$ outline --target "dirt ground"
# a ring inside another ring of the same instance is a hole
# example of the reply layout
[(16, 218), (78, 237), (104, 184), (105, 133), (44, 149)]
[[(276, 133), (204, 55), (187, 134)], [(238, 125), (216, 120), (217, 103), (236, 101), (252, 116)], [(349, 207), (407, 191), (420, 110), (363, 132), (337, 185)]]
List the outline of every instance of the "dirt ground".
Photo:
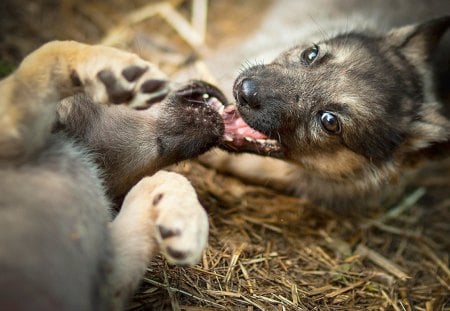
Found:
[[(173, 168), (187, 176), (193, 183), (210, 218), (210, 240), (201, 263), (193, 267), (170, 267), (161, 257), (157, 257), (150, 266), (140, 289), (131, 302), (128, 310), (427, 310), (450, 310), (450, 159), (428, 165), (407, 189), (402, 199), (394, 205), (372, 210), (365, 210), (363, 201), (358, 212), (344, 215), (337, 210), (329, 210), (311, 204), (305, 200), (284, 195), (263, 187), (252, 186), (230, 176), (223, 175), (194, 161), (180, 164)], [(174, 75), (186, 66), (201, 62), (205, 49), (216, 50), (232, 42), (237, 42), (246, 32), (258, 26), (262, 15), (258, 13), (268, 5), (268, 1), (210, 0), (206, 32), (206, 43), (198, 45), (183, 39), (166, 18), (143, 9), (160, 2), (138, 0), (130, 1), (110, 0), (101, 2), (64, 0), (17, 1), (5, 0), (0, 3), (0, 76), (10, 72), (25, 55), (44, 42), (54, 39), (73, 39), (91, 43), (106, 43), (132, 50), (157, 63), (169, 74)], [(189, 20), (191, 12), (191, 1), (164, 1), (183, 17)], [(137, 16), (136, 12), (147, 12), (147, 16)], [(245, 27), (240, 27), (242, 19), (246, 20)]]

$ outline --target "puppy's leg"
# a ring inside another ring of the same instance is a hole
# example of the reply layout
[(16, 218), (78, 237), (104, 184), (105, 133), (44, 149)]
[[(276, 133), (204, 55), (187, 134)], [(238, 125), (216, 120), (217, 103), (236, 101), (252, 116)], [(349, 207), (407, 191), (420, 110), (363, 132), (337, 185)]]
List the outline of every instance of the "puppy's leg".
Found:
[(206, 166), (213, 168), (220, 172), (233, 175), (251, 184), (265, 186), (275, 189), (282, 192), (289, 193), (295, 191), (294, 186), (296, 183), (294, 182), (300, 178), (300, 173), (298, 167), (285, 161), (272, 158), (259, 156), (251, 154), (232, 154), (219, 149), (213, 149), (213, 150), (199, 157), (199, 161)]
[(130, 190), (124, 201), (120, 212), (112, 223), (110, 228), (116, 253), (116, 258), (113, 277), (111, 283), (115, 297), (119, 301), (126, 297), (134, 290), (145, 271), (150, 260), (159, 249), (172, 264), (194, 264), (198, 261), (207, 242), (208, 230), (208, 222), (206, 213), (198, 201), (195, 191), (186, 178), (173, 172), (160, 171), (151, 177), (144, 178)]
[(146, 98), (135, 98), (135, 95), (149, 75), (153, 79), (159, 74), (164, 77), (153, 65), (142, 60), (136, 55), (108, 47), (87, 45), (71, 41), (54, 41), (46, 44), (25, 58), (19, 67), (12, 75), (0, 82), (0, 159), (16, 160), (26, 157), (42, 147), (48, 136), (56, 117), (56, 106), (61, 99), (79, 92), (84, 92), (88, 95), (97, 103), (124, 103), (132, 100), (136, 103), (145, 102)]

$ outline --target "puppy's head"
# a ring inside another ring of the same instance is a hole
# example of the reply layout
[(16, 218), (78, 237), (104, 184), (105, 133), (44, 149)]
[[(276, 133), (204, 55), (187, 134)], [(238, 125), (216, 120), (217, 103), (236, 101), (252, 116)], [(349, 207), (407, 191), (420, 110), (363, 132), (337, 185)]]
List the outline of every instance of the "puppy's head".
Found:
[(315, 44), (301, 44), (283, 53), (270, 64), (251, 67), (242, 72), (235, 82), (233, 91), (239, 116), (233, 106), (225, 110), (225, 127), (224, 146), (230, 150), (247, 151), (287, 159), (295, 162), (325, 178), (332, 180), (371, 179), (377, 183), (391, 175), (405, 158), (435, 143), (446, 141), (450, 138), (448, 121), (439, 113), (440, 106), (435, 102), (430, 65), (430, 58), (440, 38), (450, 25), (450, 17), (444, 17), (421, 24), (403, 27), (382, 35), (349, 32)]
[(203, 81), (194, 80), (183, 84), (171, 83), (168, 86), (168, 91), (163, 94), (164, 98), (157, 103), (145, 108), (146, 112), (155, 117), (154, 131), (156, 132), (157, 140), (156, 146), (158, 150), (158, 154), (168, 163), (172, 163), (194, 157), (205, 152), (220, 142), (224, 132), (224, 124), (219, 112), (223, 108), (226, 103), (226, 99), (222, 92), (214, 86)]
[(141, 87), (142, 94), (137, 94), (138, 102), (143, 102), (138, 96), (144, 96), (147, 100), (135, 110), (123, 105), (106, 106), (92, 103), (90, 99), (83, 95), (79, 98), (70, 100), (63, 107), (67, 112), (60, 111), (60, 118), (66, 130), (74, 135), (82, 138), (95, 153), (101, 155), (100, 163), (105, 171), (106, 182), (111, 195), (119, 199), (135, 184), (143, 177), (154, 173), (162, 168), (180, 161), (195, 157), (215, 146), (221, 141), (224, 133), (224, 124), (219, 112), (226, 102), (224, 95), (215, 87), (203, 81), (192, 81), (181, 84), (172, 82), (168, 80), (147, 80)]

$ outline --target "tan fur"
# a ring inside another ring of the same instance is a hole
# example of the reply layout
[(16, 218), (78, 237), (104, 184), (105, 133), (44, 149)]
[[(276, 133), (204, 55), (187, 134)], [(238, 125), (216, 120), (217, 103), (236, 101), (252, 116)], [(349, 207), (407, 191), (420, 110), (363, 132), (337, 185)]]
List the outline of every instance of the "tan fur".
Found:
[(303, 156), (302, 161), (303, 165), (307, 168), (309, 167), (313, 169), (318, 173), (324, 176), (328, 176), (332, 175), (339, 179), (339, 176), (343, 177), (347, 177), (352, 176), (354, 172), (358, 170), (366, 164), (366, 160), (362, 156), (347, 149), (342, 149), (331, 153), (325, 153), (317, 154), (313, 156)]
[[(0, 125), (0, 137), (10, 148), (0, 150), (0, 159), (4, 153), (27, 154), (40, 147), (47, 137), (54, 120), (53, 114), (60, 100), (81, 90), (73, 85), (71, 78), (72, 72), (77, 72), (79, 79), (86, 81), (86, 91), (95, 94), (94, 101), (103, 102), (108, 101), (106, 92), (88, 90), (96, 85), (90, 82), (102, 68), (108, 68), (109, 61), (115, 57), (121, 57), (124, 63), (151, 66), (133, 54), (126, 53), (112, 48), (100, 46), (91, 46), (75, 42), (66, 41), (48, 43), (24, 59), (15, 73), (1, 82), (0, 89), (2, 96), (2, 101)], [(166, 77), (152, 66), (152, 77), (161, 78)], [(35, 118), (35, 114), (42, 114), (41, 118)]]

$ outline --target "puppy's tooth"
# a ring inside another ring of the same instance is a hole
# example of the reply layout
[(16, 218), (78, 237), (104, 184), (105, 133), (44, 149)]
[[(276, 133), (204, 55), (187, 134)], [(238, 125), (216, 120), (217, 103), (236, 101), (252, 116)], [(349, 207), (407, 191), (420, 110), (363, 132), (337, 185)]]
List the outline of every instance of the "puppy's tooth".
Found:
[(204, 98), (205, 100), (210, 98), (210, 95), (206, 93), (205, 92), (202, 96), (203, 100)]
[(264, 143), (271, 144), (277, 144), (277, 141), (272, 139), (268, 139), (264, 141), (266, 142)]
[(262, 139), (257, 139), (256, 142), (260, 144), (262, 144), (266, 143), (266, 140)]
[(248, 137), (244, 137), (244, 139), (248, 142), (254, 142), (254, 140), (252, 138)]
[(221, 105), (219, 109), (218, 108), (218, 113), (222, 115), (224, 111), (225, 108), (224, 105)]
[(232, 136), (225, 134), (223, 138), (223, 140), (228, 142), (232, 142), (233, 140)]

